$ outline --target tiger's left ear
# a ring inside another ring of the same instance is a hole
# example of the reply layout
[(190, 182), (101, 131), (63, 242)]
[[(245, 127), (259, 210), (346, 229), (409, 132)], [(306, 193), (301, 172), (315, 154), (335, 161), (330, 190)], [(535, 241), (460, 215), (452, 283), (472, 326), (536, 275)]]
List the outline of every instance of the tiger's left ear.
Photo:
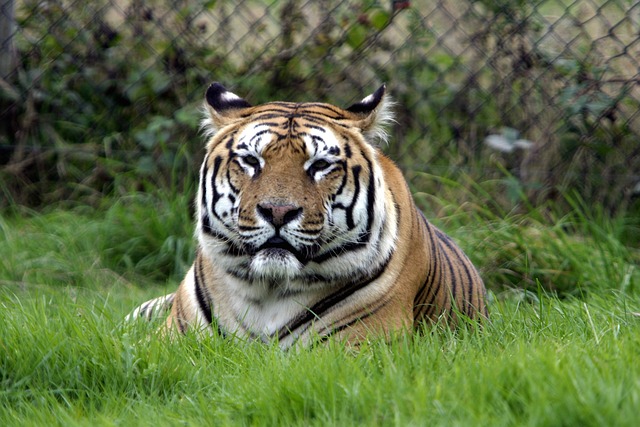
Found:
[(380, 88), (357, 103), (356, 103), (345, 109), (352, 114), (356, 125), (368, 139), (379, 140), (386, 142), (388, 137), (385, 127), (391, 122), (395, 121), (391, 109), (393, 103), (385, 94), (386, 86), (383, 84)]
[(210, 85), (205, 94), (205, 116), (202, 121), (202, 126), (208, 136), (213, 135), (219, 129), (238, 120), (246, 114), (246, 109), (253, 107), (246, 100), (229, 91), (221, 84), (216, 82)]

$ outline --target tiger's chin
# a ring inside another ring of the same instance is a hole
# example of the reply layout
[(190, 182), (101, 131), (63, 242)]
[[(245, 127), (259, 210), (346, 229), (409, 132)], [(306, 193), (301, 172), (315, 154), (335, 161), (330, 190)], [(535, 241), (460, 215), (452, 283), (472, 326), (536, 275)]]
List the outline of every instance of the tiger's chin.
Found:
[(263, 279), (292, 279), (298, 276), (304, 266), (293, 253), (287, 250), (279, 248), (268, 248), (258, 251), (252, 258), (250, 264), (250, 270), (254, 276)]

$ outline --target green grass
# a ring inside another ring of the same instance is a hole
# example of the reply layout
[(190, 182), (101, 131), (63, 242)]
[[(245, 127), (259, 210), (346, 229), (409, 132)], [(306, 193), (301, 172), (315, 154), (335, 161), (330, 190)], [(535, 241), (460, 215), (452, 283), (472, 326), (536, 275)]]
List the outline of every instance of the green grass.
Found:
[[(124, 325), (121, 318), (140, 301), (175, 289), (188, 255), (191, 228), (181, 200), (141, 196), (120, 201), (100, 212), (70, 211), (13, 215), (0, 220), (0, 425), (436, 425), (451, 426), (490, 425), (571, 426), (636, 425), (640, 398), (640, 299), (636, 250), (621, 244), (616, 224), (578, 213), (548, 224), (531, 214), (489, 218), (478, 209), (474, 215), (463, 215), (461, 210), (440, 212), (438, 224), (457, 238), (478, 264), (491, 288), (491, 319), (482, 332), (464, 329), (457, 332), (427, 326), (423, 334), (399, 337), (390, 343), (373, 340), (355, 353), (334, 341), (321, 348), (283, 352), (276, 347), (236, 340), (188, 335), (172, 342), (152, 335), (155, 326), (142, 323)], [(551, 293), (554, 282), (571, 283), (581, 292)], [(178, 241), (186, 250), (170, 257), (170, 242)], [(160, 268), (165, 274), (149, 275)], [(568, 258), (565, 265), (552, 265)]]

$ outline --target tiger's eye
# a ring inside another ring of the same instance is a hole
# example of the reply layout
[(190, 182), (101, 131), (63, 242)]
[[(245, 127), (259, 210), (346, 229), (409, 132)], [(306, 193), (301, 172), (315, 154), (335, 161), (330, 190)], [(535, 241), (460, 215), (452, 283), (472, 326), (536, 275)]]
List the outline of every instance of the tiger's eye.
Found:
[(244, 162), (250, 166), (255, 167), (256, 167), (260, 166), (260, 162), (255, 156), (249, 155), (244, 155), (243, 158)]
[(315, 161), (309, 168), (315, 171), (319, 171), (323, 170), (327, 168), (332, 164), (326, 160), (322, 159)]

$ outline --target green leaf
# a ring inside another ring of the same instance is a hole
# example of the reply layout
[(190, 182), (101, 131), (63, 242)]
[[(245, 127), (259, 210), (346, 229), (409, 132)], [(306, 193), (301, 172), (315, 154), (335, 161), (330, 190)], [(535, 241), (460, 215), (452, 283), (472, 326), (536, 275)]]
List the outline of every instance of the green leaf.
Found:
[(156, 172), (156, 167), (152, 157), (150, 156), (143, 156), (138, 161), (136, 169), (138, 173), (145, 174), (151, 174)]
[(351, 47), (355, 49), (362, 45), (365, 41), (367, 37), (367, 30), (361, 24), (356, 24), (349, 29), (347, 33), (347, 44)]
[(151, 149), (157, 144), (157, 140), (155, 137), (154, 133), (147, 129), (143, 129), (145, 130), (137, 131), (134, 135), (135, 140), (142, 146), (147, 149)]
[(379, 8), (375, 8), (370, 14), (369, 19), (373, 27), (377, 30), (383, 30), (388, 24), (390, 20), (390, 14), (386, 10)]
[(200, 116), (197, 112), (196, 109), (191, 106), (187, 106), (180, 109), (173, 115), (177, 123), (187, 126), (193, 129), (198, 129)]

